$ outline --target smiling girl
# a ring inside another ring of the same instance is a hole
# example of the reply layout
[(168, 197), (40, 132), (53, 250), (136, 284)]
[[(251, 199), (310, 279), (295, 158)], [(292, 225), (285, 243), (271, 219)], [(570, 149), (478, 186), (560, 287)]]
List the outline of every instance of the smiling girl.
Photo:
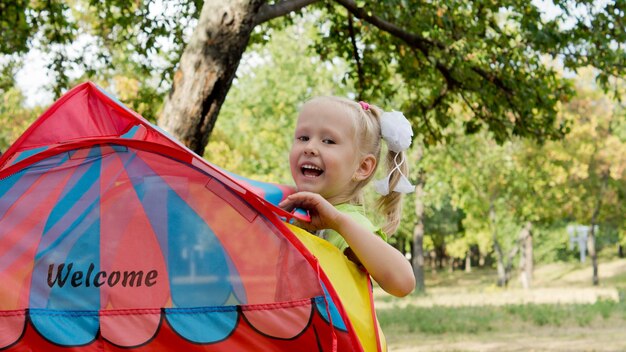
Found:
[[(308, 210), (312, 222), (300, 224), (305, 229), (316, 232), (344, 252), (350, 259), (363, 266), (377, 283), (388, 293), (401, 297), (410, 294), (416, 285), (411, 265), (401, 253), (386, 242), (387, 234), (393, 234), (397, 228), (400, 220), (402, 194), (410, 192), (414, 189), (406, 177), (408, 170), (404, 152), (411, 143), (412, 131), (409, 123), (400, 112), (385, 112), (369, 104), (336, 97), (318, 97), (304, 104), (298, 117), (294, 140), (289, 157), (291, 172), (298, 192), (287, 197), (279, 206), (289, 210), (296, 207)], [(372, 179), (379, 163), (381, 150), (381, 138), (387, 142), (389, 174), (385, 179), (373, 182), (380, 194), (379, 207), (387, 222), (382, 228), (374, 226), (366, 216), (363, 207), (363, 189)]]

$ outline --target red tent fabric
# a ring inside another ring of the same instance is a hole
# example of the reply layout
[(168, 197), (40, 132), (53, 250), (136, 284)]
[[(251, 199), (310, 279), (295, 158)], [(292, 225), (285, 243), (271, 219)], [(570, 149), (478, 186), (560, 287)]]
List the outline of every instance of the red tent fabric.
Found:
[(290, 190), (281, 187), (247, 181), (216, 168), (90, 82), (75, 87), (50, 107), (0, 158), (0, 351), (171, 351), (363, 351), (338, 294), (317, 261), (280, 219), (292, 216), (271, 205)]

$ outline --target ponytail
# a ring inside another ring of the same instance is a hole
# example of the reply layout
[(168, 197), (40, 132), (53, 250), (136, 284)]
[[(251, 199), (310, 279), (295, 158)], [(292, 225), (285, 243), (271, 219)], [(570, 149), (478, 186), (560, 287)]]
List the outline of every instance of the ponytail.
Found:
[[(391, 191), (389, 193), (380, 196), (377, 201), (377, 208), (384, 217), (386, 222), (382, 229), (387, 234), (390, 236), (395, 233), (400, 223), (402, 212), (402, 203), (403, 193)], [(408, 164), (406, 161), (406, 152), (401, 152), (397, 153), (393, 151), (389, 150), (386, 156), (386, 174), (389, 174), (389, 188), (393, 190), (401, 180), (403, 175), (408, 175), (409, 169)], [(396, 165), (397, 157), (404, 161), (397, 166)]]

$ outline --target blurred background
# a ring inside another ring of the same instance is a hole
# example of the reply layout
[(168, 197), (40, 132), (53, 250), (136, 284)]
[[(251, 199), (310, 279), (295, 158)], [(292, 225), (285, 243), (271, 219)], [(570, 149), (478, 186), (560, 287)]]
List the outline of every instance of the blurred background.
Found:
[[(535, 1), (324, 1), (302, 0), (264, 1), (136, 0), (0, 1), (0, 151), (4, 151), (58, 97), (79, 82), (90, 80), (218, 166), (252, 179), (291, 184), (287, 157), (300, 104), (317, 95), (336, 95), (369, 102), (387, 110), (401, 110), (412, 122), (415, 137), (409, 153), (412, 180), (418, 191), (406, 197), (401, 228), (390, 240), (411, 261), (418, 284), (415, 294), (399, 300), (375, 289), (379, 317), (392, 351), (626, 351), (626, 190), (625, 21), (626, 1)], [(367, 193), (372, 205), (375, 195)]]

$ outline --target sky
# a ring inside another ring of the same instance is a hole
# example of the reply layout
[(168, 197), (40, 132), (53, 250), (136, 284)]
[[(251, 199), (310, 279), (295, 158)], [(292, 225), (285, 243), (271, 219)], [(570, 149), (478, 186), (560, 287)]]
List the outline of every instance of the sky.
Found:
[[(19, 87), (27, 98), (25, 103), (27, 107), (33, 107), (39, 105), (48, 105), (53, 102), (54, 97), (52, 92), (45, 88), (53, 82), (53, 77), (49, 76), (45, 65), (50, 61), (47, 55), (37, 50), (31, 50), (27, 55), (25, 59), (25, 63), (22, 69), (16, 74), (16, 81)], [(539, 0), (533, 0), (533, 3), (541, 9), (547, 19), (552, 18), (559, 13), (559, 9), (551, 3), (553, 1)], [(69, 77), (80, 76), (78, 72), (68, 72)]]

